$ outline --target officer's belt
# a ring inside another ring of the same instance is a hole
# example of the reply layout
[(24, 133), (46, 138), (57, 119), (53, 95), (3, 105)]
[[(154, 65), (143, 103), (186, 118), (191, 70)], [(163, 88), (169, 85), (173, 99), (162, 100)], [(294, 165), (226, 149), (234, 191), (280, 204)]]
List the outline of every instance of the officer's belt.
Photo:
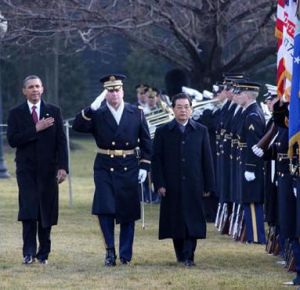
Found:
[(288, 154), (284, 153), (277, 153), (277, 160), (281, 161), (281, 160), (285, 159), (289, 159), (289, 158)]
[(247, 143), (238, 142), (238, 146), (241, 148), (246, 148), (247, 147)]
[(132, 155), (136, 153), (134, 149), (130, 150), (122, 150), (110, 149), (106, 149), (98, 148), (98, 151), (97, 152), (101, 154), (108, 155), (119, 156), (123, 156)]

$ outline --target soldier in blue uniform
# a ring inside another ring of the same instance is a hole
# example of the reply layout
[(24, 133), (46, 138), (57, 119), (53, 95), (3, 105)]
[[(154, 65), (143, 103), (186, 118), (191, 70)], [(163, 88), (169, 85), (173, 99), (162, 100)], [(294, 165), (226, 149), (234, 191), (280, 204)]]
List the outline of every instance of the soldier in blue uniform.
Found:
[(265, 244), (264, 217), (263, 211), (264, 189), (263, 160), (261, 159), (253, 153), (251, 148), (261, 139), (265, 131), (265, 121), (263, 113), (256, 101), (256, 99), (259, 93), (260, 85), (252, 82), (238, 82), (236, 85), (236, 91), (238, 94), (239, 103), (243, 108), (243, 124), (238, 132), (240, 153), (241, 161), (240, 159), (241, 203), (243, 204), (246, 227), (246, 238), (248, 242), (251, 242)]
[[(134, 236), (134, 231), (135, 221), (140, 218), (140, 206), (138, 190), (138, 181), (142, 182), (146, 179), (147, 171), (150, 167), (151, 141), (147, 124), (142, 109), (124, 102), (123, 80), (126, 76), (115, 74), (111, 74), (99, 79), (103, 84), (105, 91), (87, 108), (81, 111), (76, 117), (73, 124), (73, 129), (79, 132), (90, 133), (94, 136), (97, 146), (97, 153), (94, 165), (94, 173), (95, 191), (92, 209), (92, 214), (97, 215), (106, 245), (106, 251), (105, 266), (116, 266), (116, 259), (114, 237), (114, 223), (120, 224), (120, 237), (119, 250), (120, 262), (128, 265), (132, 258), (132, 251)], [(105, 96), (106, 103), (102, 105), (101, 104)]]

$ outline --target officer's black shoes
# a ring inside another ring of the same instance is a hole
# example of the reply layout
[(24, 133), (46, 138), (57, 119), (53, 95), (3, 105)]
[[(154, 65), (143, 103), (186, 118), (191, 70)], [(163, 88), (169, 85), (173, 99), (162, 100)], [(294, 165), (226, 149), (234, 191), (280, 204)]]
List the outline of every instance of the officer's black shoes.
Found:
[(196, 265), (195, 264), (193, 260), (188, 259), (184, 261), (184, 266), (188, 267), (192, 267)]
[(46, 259), (38, 259), (38, 262), (43, 265), (47, 265), (48, 264), (48, 260)]
[(28, 265), (32, 264), (35, 260), (33, 257), (33, 256), (30, 255), (26, 255), (23, 259), (23, 264)]
[(127, 259), (120, 258), (121, 265), (130, 265), (130, 261), (126, 260)]
[(116, 258), (115, 249), (113, 248), (109, 249), (106, 249), (105, 266), (107, 267), (111, 267), (116, 266)]
[(296, 274), (298, 275), (293, 279), (292, 283), (293, 281), (293, 285), (300, 285), (300, 274)]
[(300, 274), (297, 274), (297, 275), (293, 280), (288, 282), (285, 282), (282, 284), (287, 286), (288, 285), (294, 286), (295, 285), (300, 285)]

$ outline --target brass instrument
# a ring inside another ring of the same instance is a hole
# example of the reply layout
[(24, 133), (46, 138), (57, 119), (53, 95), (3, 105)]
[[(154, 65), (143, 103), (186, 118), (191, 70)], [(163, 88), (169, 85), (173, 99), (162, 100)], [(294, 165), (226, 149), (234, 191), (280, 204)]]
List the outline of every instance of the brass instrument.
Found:
[[(145, 118), (146, 118), (148, 124), (151, 137), (153, 140), (156, 129), (156, 128), (170, 121), (174, 118), (174, 115), (170, 107), (161, 107), (152, 111), (147, 114), (145, 114)], [(207, 108), (208, 105), (217, 103), (219, 101), (215, 99), (211, 100), (205, 101), (193, 101), (192, 106), (194, 112), (197, 111), (201, 110), (202, 111)]]
[(151, 138), (153, 138), (157, 127), (158, 127), (172, 120), (174, 117), (173, 113), (172, 113), (161, 108), (159, 108), (145, 115), (149, 128)]

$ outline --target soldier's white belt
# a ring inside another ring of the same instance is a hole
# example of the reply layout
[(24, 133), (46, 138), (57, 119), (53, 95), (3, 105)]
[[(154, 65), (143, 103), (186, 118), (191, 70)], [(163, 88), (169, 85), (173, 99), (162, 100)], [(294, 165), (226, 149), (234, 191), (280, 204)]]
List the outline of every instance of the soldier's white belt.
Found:
[(288, 154), (284, 153), (277, 153), (277, 160), (281, 161), (281, 160), (285, 159), (289, 159), (289, 158)]
[(246, 148), (247, 147), (247, 143), (245, 143), (239, 142), (238, 145), (240, 148)]
[(131, 149), (133, 150), (122, 150), (110, 149), (106, 149), (98, 148), (97, 152), (101, 154), (113, 156), (124, 156), (122, 157), (129, 155), (134, 155), (136, 153), (135, 150)]

